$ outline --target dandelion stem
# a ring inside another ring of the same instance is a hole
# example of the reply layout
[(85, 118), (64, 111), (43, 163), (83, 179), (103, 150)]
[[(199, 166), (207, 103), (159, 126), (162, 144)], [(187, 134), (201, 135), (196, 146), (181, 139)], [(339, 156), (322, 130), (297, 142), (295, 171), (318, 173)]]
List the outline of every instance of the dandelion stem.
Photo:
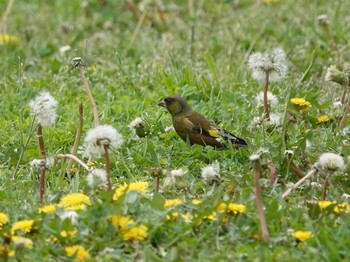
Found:
[(108, 149), (108, 145), (104, 145), (104, 151), (105, 151), (104, 155), (106, 168), (107, 178), (107, 190), (110, 191), (111, 191), (111, 175), (110, 177), (111, 170), (109, 154)]
[(41, 167), (40, 172), (40, 205), (42, 205), (45, 192), (45, 182), (46, 164), (46, 153), (44, 141), (43, 137), (42, 126), (41, 124), (38, 124), (37, 134), (39, 147), (41, 155), (41, 159), (42, 159), (44, 163)]
[(305, 175), (291, 160), (290, 165), (291, 170), (300, 178), (300, 179), (304, 177)]
[(348, 90), (346, 89), (344, 89), (342, 93), (340, 101), (342, 105), (343, 104), (344, 104), (346, 96)]
[(313, 167), (312, 170), (308, 171), (310, 172), (302, 178), (289, 189), (282, 194), (282, 198), (284, 199), (288, 197), (288, 196), (292, 191), (293, 190), (297, 188), (305, 181), (310, 178), (318, 172), (316, 171), (318, 171), (316, 167)]
[[(71, 154), (74, 156), (77, 156), (77, 153), (81, 136), (82, 135), (83, 123), (83, 108), (81, 100), (79, 103), (79, 117), (78, 126), (76, 134), (74, 143)], [(70, 170), (73, 164), (74, 159), (70, 158), (67, 167), (67, 171), (70, 172)]]
[(156, 178), (156, 183), (155, 192), (158, 193), (159, 191), (160, 178), (158, 175)]
[(85, 89), (90, 102), (90, 104), (92, 108), (94, 119), (94, 123), (95, 127), (99, 126), (99, 119), (97, 110), (95, 102), (91, 92), (89, 86), (87, 79), (84, 72), (84, 66), (81, 64), (79, 68), (80, 68), (80, 73)]
[(64, 158), (68, 158), (82, 166), (86, 171), (90, 171), (90, 168), (76, 156), (71, 154), (57, 154), (56, 157), (58, 159)]
[(260, 184), (260, 179), (262, 176), (261, 168), (260, 159), (252, 160), (252, 164), (255, 175), (255, 187), (256, 199), (257, 207), (259, 215), (259, 219), (262, 233), (262, 238), (264, 242), (269, 242), (269, 234), (265, 215), (264, 210), (262, 199), (262, 192)]
[(339, 126), (342, 130), (345, 127), (349, 112), (350, 112), (350, 96), (345, 110), (342, 118), (339, 124)]
[(322, 190), (322, 199), (323, 201), (327, 199), (326, 198), (327, 190), (330, 184), (330, 178), (331, 174), (328, 174), (324, 182)]
[(263, 98), (264, 106), (264, 119), (265, 117), (268, 121), (270, 119), (269, 112), (268, 99), (267, 94), (268, 96), (269, 77), (270, 73), (267, 71), (266, 70), (265, 77), (264, 91), (263, 95), (264, 94)]

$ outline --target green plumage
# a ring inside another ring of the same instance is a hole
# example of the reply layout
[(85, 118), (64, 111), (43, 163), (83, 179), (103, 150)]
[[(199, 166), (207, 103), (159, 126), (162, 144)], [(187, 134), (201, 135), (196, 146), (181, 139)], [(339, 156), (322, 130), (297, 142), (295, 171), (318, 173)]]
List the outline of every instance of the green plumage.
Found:
[(227, 147), (227, 142), (224, 141), (229, 141), (235, 146), (245, 146), (248, 144), (242, 139), (237, 137), (225, 130), (213, 124), (208, 120), (204, 117), (198, 113), (192, 110), (190, 106), (184, 98), (180, 96), (170, 96), (163, 99), (158, 105), (166, 108), (171, 115), (174, 128), (179, 136), (185, 141), (189, 141), (191, 145), (196, 144), (202, 145), (204, 146), (209, 145), (218, 148), (223, 148)]

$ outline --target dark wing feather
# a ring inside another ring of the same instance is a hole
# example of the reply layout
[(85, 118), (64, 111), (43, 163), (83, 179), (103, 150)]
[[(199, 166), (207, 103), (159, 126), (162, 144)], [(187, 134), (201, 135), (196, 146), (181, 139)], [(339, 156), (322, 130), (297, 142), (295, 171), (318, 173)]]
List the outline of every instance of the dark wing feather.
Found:
[(227, 147), (223, 140), (230, 141), (233, 145), (243, 146), (247, 145), (245, 141), (237, 137), (225, 130), (217, 127), (213, 125), (205, 118), (196, 112), (192, 111), (191, 113), (186, 116), (173, 117), (173, 121), (174, 127), (179, 136), (185, 141), (189, 140), (190, 144), (209, 145), (215, 147), (220, 148)]

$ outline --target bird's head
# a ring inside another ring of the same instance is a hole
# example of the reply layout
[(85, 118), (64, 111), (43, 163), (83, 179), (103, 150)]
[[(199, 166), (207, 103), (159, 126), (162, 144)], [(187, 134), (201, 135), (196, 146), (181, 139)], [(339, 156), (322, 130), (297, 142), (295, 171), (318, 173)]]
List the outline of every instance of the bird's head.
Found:
[(172, 116), (179, 115), (191, 111), (191, 108), (187, 102), (183, 97), (179, 96), (170, 96), (165, 98), (157, 104), (160, 106), (165, 107)]

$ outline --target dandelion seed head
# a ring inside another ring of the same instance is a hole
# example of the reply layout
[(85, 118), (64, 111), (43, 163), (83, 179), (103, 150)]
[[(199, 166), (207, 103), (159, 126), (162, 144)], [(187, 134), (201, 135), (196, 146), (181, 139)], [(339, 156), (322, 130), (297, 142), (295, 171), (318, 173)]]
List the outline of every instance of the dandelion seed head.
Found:
[(338, 109), (336, 108), (341, 108), (343, 105), (341, 101), (336, 101), (332, 104), (333, 108)]
[[(267, 97), (268, 103), (270, 106), (276, 106), (278, 104), (278, 100), (276, 96), (275, 95), (268, 91), (267, 93)], [(260, 92), (255, 98), (257, 105), (257, 107), (263, 107), (264, 105), (264, 92)]]
[(43, 126), (49, 126), (55, 123), (57, 116), (56, 111), (58, 104), (58, 102), (47, 92), (42, 92), (33, 100), (29, 103), (29, 104), (31, 108), (31, 116), (35, 117), (35, 119), (37, 123)]
[(210, 184), (211, 184), (215, 181), (219, 180), (220, 178), (220, 168), (217, 162), (212, 165), (210, 165), (202, 168), (201, 173), (202, 178), (208, 182)]
[(320, 14), (317, 18), (318, 24), (321, 26), (326, 26), (330, 24), (330, 22), (327, 15), (323, 14), (321, 16)]
[(86, 177), (88, 185), (92, 188), (94, 188), (100, 186), (107, 186), (107, 173), (105, 169), (93, 169)]
[(343, 158), (339, 155), (332, 153), (325, 153), (321, 155), (318, 161), (318, 165), (321, 169), (326, 170), (332, 171), (343, 170), (345, 166), (345, 164)]
[(89, 130), (86, 136), (85, 141), (86, 154), (93, 157), (99, 157), (105, 153), (105, 146), (109, 150), (118, 148), (122, 145), (124, 141), (122, 136), (116, 129), (109, 125), (101, 125), (96, 127)]
[(77, 212), (72, 210), (64, 210), (63, 212), (59, 214), (59, 216), (61, 219), (62, 220), (69, 219), (72, 223), (73, 225), (77, 225), (78, 221), (78, 218), (79, 216)]
[(277, 126), (279, 126), (281, 123), (282, 118), (280, 114), (272, 113), (271, 112), (269, 122), (274, 125)]
[(265, 80), (266, 73), (269, 73), (269, 82), (277, 82), (285, 77), (287, 73), (288, 67), (286, 61), (286, 55), (282, 48), (276, 48), (271, 51), (264, 53), (254, 53), (249, 56), (248, 63), (249, 67), (253, 70), (253, 78), (257, 80)]
[(144, 126), (145, 124), (142, 118), (140, 117), (138, 117), (134, 119), (129, 125), (129, 127), (134, 129), (139, 128)]

